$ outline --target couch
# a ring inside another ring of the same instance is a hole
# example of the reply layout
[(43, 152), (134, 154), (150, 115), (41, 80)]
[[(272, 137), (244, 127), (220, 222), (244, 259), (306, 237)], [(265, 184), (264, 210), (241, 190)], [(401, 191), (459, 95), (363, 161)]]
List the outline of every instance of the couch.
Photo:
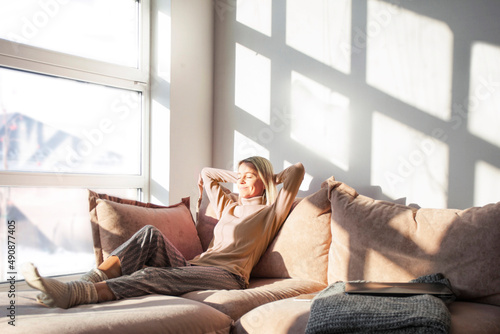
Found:
[[(36, 291), (27, 289), (16, 291), (15, 299), (9, 298), (5, 292), (0, 297), (2, 320), (0, 327), (2, 333), (275, 333), (304, 333), (311, 309), (311, 299), (300, 299), (296, 297), (317, 293), (334, 282), (356, 280), (405, 282), (423, 275), (440, 272), (449, 279), (458, 299), (448, 306), (451, 316), (451, 333), (500, 333), (500, 203), (465, 209), (426, 209), (373, 199), (359, 194), (351, 187), (331, 177), (316, 192), (304, 198), (297, 199), (291, 212), (278, 234), (253, 270), (249, 288), (244, 290), (194, 291), (177, 297), (152, 295), (92, 305), (83, 305), (66, 310), (47, 308), (35, 302)], [(201, 198), (200, 208), (195, 222), (190, 213), (188, 198), (168, 207), (127, 200), (89, 191), (89, 206), (97, 265), (119, 244), (144, 224), (156, 225), (188, 259), (206, 249), (217, 221), (211, 212), (205, 197)], [(9, 309), (13, 299), (16, 310)], [(8, 324), (14, 318), (15, 327)]]

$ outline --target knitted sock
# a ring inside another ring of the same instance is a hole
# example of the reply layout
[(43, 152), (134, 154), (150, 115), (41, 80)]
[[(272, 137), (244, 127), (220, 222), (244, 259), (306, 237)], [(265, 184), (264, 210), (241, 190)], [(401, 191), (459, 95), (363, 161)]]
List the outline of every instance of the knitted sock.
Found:
[(101, 270), (97, 268), (94, 268), (88, 272), (81, 277), (80, 279), (81, 281), (85, 281), (93, 283), (97, 283), (108, 279), (108, 276)]
[(75, 281), (64, 283), (51, 278), (45, 278), (41, 277), (37, 269), (31, 262), (22, 267), (22, 272), (28, 285), (33, 288), (41, 291), (43, 293), (36, 296), (38, 301), (50, 307), (69, 308), (78, 305), (83, 304), (98, 303), (98, 297), (96, 289), (93, 283), (82, 281)]

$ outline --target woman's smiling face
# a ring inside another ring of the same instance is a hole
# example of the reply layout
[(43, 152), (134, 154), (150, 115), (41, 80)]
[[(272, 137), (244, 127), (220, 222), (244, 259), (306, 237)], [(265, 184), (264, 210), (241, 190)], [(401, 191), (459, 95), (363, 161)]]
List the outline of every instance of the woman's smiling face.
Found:
[(263, 182), (258, 175), (258, 173), (253, 164), (249, 163), (242, 163), (238, 169), (238, 179), (237, 186), (239, 190), (239, 194), (241, 198), (250, 198), (263, 195), (265, 188)]

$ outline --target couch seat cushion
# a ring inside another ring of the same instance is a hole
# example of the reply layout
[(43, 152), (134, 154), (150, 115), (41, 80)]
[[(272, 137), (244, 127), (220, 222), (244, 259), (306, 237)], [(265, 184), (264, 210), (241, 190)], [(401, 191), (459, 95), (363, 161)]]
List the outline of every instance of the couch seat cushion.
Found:
[(245, 334), (249, 333), (256, 334), (265, 334), (269, 333), (278, 334), (303, 334), (305, 331), (310, 312), (310, 301), (297, 301), (293, 298), (290, 298), (266, 304), (254, 309), (240, 318), (235, 324), (233, 334)]
[(469, 302), (456, 302), (448, 305), (451, 315), (451, 325), (450, 334), (495, 333), (500, 333), (500, 307), (496, 306)]
[[(235, 324), (234, 334), (242, 334), (246, 333), (259, 334), (264, 334), (268, 333), (279, 334), (304, 333), (309, 318), (311, 302), (306, 300), (298, 301), (293, 298), (289, 298), (260, 306), (241, 317)], [(450, 334), (493, 334), (500, 333), (500, 307), (492, 305), (466, 302), (456, 302), (449, 305), (449, 309), (451, 314), (451, 325)]]
[(48, 308), (36, 302), (35, 297), (38, 291), (30, 290), (16, 292), (15, 328), (8, 324), (9, 317), (3, 316), (10, 302), (5, 292), (0, 295), (0, 306), (3, 311), (0, 326), (0, 333), (24, 333), (28, 334), (61, 333), (105, 333), (109, 334), (146, 333), (229, 333), (233, 321), (230, 317), (202, 303), (178, 297), (155, 295), (133, 298), (93, 305), (83, 305), (65, 310), (56, 308)]
[(251, 279), (249, 288), (241, 290), (212, 290), (196, 291), (185, 294), (182, 297), (202, 302), (228, 315), (233, 319), (236, 320), (246, 313), (254, 308), (266, 303), (295, 296), (319, 291), (326, 287), (326, 285), (315, 281), (300, 279)]

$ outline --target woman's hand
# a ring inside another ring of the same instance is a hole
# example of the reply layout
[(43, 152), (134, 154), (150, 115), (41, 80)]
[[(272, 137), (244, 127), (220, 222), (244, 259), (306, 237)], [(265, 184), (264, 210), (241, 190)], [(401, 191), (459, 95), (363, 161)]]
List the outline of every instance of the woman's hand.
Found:
[(274, 185), (278, 185), (280, 183), (278, 179), (278, 174), (274, 174), (273, 177), (273, 181)]
[(198, 184), (199, 194), (201, 195), (203, 192), (203, 186), (204, 184), (203, 179), (201, 175), (201, 174), (200, 172), (198, 180)]
[(203, 183), (204, 185), (203, 179), (200, 172), (198, 180), (198, 188), (199, 192), (198, 201), (197, 203), (196, 212), (198, 212), (201, 205), (203, 190)]

